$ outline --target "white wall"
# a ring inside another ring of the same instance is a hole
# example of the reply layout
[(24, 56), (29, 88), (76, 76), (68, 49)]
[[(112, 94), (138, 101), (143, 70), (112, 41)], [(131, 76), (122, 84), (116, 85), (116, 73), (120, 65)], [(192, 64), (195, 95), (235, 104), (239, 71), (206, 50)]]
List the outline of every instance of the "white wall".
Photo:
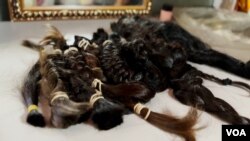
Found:
[(219, 8), (223, 0), (214, 0), (213, 6), (216, 8)]
[(214, 0), (213, 6), (216, 8), (220, 8), (234, 10), (237, 0)]

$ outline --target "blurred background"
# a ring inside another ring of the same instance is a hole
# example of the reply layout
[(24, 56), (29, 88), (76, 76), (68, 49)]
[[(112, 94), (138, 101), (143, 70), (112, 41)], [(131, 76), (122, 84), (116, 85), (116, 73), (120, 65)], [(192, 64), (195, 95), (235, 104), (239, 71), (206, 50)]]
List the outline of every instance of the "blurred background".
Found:
[[(152, 15), (156, 15), (159, 14), (161, 8), (164, 3), (167, 3), (174, 6), (189, 7), (213, 7), (214, 3), (219, 3), (223, 0), (152, 0), (152, 9), (151, 13)], [(8, 6), (8, 0), (0, 0), (0, 20), (3, 21), (8, 21), (10, 20)], [(113, 3), (111, 2), (115, 0), (94, 0), (95, 2), (95, 4), (97, 4), (101, 2), (106, 4)], [(64, 0), (59, 0), (61, 1), (55, 0), (56, 3), (59, 4), (64, 2)], [(81, 0), (81, 2), (86, 4), (90, 0)], [(74, 4), (74, 0), (73, 0), (68, 1), (72, 4), (73, 2)], [(137, 0), (138, 1), (137, 3), (141, 2), (139, 1), (141, 0)], [(49, 0), (50, 2), (54, 0)], [(136, 2), (135, 0), (134, 2)], [(48, 2), (47, 4), (49, 4)]]
[[(249, 60), (250, 44), (250, 14), (247, 14), (250, 8), (250, 0), (152, 0), (151, 12), (149, 13), (152, 18), (160, 19), (162, 21), (174, 20), (180, 25), (191, 33), (212, 46), (216, 50), (230, 54), (245, 61)], [(25, 8), (42, 8), (50, 6), (68, 8), (75, 8), (78, 6), (85, 8), (91, 8), (91, 6), (124, 6), (124, 5), (129, 7), (134, 6), (142, 5), (143, 0), (24, 0), (23, 4)], [(23, 22), (19, 22), (19, 24), (8, 22), (10, 19), (8, 5), (8, 0), (0, 0), (0, 14), (1, 28), (0, 26), (1, 33), (8, 33), (10, 36), (1, 36), (1, 40), (6, 42), (11, 38), (23, 38), (23, 36), (33, 36), (33, 31), (26, 30), (31, 24), (34, 28), (36, 23)], [(63, 22), (53, 21), (57, 26), (61, 26), (65, 28), (68, 22), (72, 22), (70, 24), (69, 32), (76, 34), (79, 29), (75, 29), (70, 27), (74, 22), (75, 26), (90, 23), (87, 27), (94, 26), (87, 29), (94, 29), (99, 26), (105, 24), (108, 26), (111, 19), (103, 19), (101, 20), (93, 21), (89, 20), (67, 20)], [(40, 28), (36, 28), (36, 31), (42, 32)], [(42, 21), (38, 21), (37, 25), (42, 24)], [(25, 34), (21, 34), (24, 30), (25, 30)], [(89, 34), (93, 32), (89, 30)]]

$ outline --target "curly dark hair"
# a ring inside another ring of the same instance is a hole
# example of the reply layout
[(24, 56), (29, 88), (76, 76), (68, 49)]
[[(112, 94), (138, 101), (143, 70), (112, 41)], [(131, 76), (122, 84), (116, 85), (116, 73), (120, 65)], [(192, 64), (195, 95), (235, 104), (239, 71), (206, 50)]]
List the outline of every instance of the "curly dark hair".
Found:
[(99, 29), (94, 33), (93, 40), (103, 41), (100, 45), (102, 49), (100, 57), (102, 67), (105, 75), (110, 82), (119, 83), (134, 81), (142, 82), (155, 92), (170, 88), (174, 89), (173, 94), (177, 100), (183, 103), (206, 111), (218, 117), (223, 120), (233, 124), (250, 124), (249, 119), (241, 116), (227, 103), (224, 100), (214, 97), (211, 91), (202, 85), (202, 78), (216, 82), (223, 85), (233, 85), (250, 91), (250, 86), (245, 83), (233, 81), (228, 78), (226, 79), (220, 79), (214, 76), (206, 74), (198, 70), (187, 63), (188, 60), (197, 63), (202, 63), (217, 67), (246, 78), (250, 78), (248, 63), (245, 64), (238, 60), (225, 54), (220, 53), (208, 47), (209, 46), (187, 32), (175, 23), (171, 22), (162, 22), (154, 21), (136, 16), (134, 17), (122, 17), (116, 22), (111, 24), (111, 28), (114, 33), (109, 36), (103, 36), (105, 31)]

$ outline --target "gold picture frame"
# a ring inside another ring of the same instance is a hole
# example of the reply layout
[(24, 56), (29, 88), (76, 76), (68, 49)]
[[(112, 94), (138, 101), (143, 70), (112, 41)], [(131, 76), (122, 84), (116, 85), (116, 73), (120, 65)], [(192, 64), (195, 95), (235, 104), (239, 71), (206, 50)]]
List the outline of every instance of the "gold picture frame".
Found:
[(27, 21), (48, 20), (67, 20), (86, 19), (95, 18), (93, 19), (102, 18), (109, 18), (118, 17), (124, 15), (142, 15), (149, 14), (151, 7), (152, 3), (151, 0), (142, 0), (142, 4), (140, 5), (124, 5), (120, 6), (115, 5), (101, 6), (96, 5), (86, 6), (41, 6), (25, 7), (24, 0), (8, 0), (9, 5), (9, 9), (12, 21)]

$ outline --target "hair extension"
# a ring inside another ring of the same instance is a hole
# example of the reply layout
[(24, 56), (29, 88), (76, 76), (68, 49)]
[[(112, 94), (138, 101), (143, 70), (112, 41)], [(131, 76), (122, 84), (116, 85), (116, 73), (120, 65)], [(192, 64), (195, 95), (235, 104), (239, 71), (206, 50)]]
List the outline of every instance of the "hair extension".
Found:
[[(112, 82), (116, 84), (121, 83), (113, 86), (104, 84), (101, 86), (99, 84), (99, 91), (103, 87), (104, 96), (122, 103), (127, 107), (132, 110), (138, 101), (143, 102), (148, 102), (156, 93), (143, 85), (132, 81), (139, 81), (137, 80), (133, 80), (131, 76), (134, 70), (128, 71), (130, 69), (134, 67), (128, 62), (131, 60), (123, 60), (127, 56), (122, 54), (130, 54), (130, 59), (132, 53), (132, 57), (131, 61), (134, 63), (144, 63), (139, 65), (139, 67), (152, 66), (154, 65), (148, 61), (146, 56), (148, 52), (146, 52), (143, 41), (137, 40), (128, 43), (124, 42), (120, 42), (119, 37), (115, 37), (118, 36), (114, 34), (113, 41), (108, 40), (103, 43), (103, 49), (101, 53), (101, 64), (103, 69), (107, 69), (103, 72), (109, 73), (105, 75), (109, 78), (108, 82)], [(180, 119), (165, 115), (153, 112), (149, 113), (147, 108), (146, 108), (141, 110), (144, 112), (138, 114), (147, 118), (151, 124), (152, 124), (166, 131), (177, 134), (184, 137), (187, 140), (195, 140), (192, 127), (196, 122), (197, 116), (197, 112), (190, 112), (187, 116), (182, 119)], [(154, 75), (160, 73), (156, 67), (157, 71), (151, 74)], [(155, 69), (151, 67), (151, 69), (144, 69), (148, 71)], [(143, 84), (150, 84), (150, 82), (148, 81)], [(130, 76), (127, 74), (122, 74), (130, 72)], [(147, 114), (143, 111), (147, 109)], [(183, 127), (182, 129), (178, 129), (178, 127)], [(138, 70), (138, 72), (143, 71), (143, 70)], [(151, 82), (154, 83), (151, 77)], [(158, 87), (152, 87), (156, 89)], [(125, 81), (127, 83), (122, 83)]]
[[(56, 28), (52, 27), (52, 31), (40, 42), (43, 45), (38, 45), (34, 43), (25, 40), (23, 44), (31, 48), (42, 49), (40, 52), (40, 71), (42, 78), (41, 82), (43, 94), (48, 94), (50, 100), (52, 116), (51, 121), (54, 126), (60, 128), (65, 128), (80, 121), (85, 120), (91, 115), (92, 119), (99, 129), (108, 129), (120, 124), (122, 121), (123, 108), (120, 106), (105, 99), (101, 99), (96, 102), (91, 109), (91, 112), (90, 112), (88, 103), (83, 103), (81, 102), (88, 101), (88, 99), (94, 91), (90, 84), (83, 83), (85, 79), (89, 78), (88, 83), (91, 79), (91, 74), (95, 77), (103, 77), (101, 70), (97, 69), (98, 61), (92, 54), (82, 52), (82, 51), (78, 53), (78, 49), (70, 48), (66, 49), (64, 45), (62, 46), (65, 42), (62, 35)], [(51, 44), (54, 49), (44, 48), (45, 46)], [(96, 48), (96, 44), (90, 44), (92, 48)], [(87, 68), (92, 68), (91, 73), (86, 73), (89, 72)], [(73, 99), (81, 103), (78, 103), (77, 103), (69, 99)], [(92, 50), (88, 46), (88, 51)], [(106, 118), (111, 119), (106, 121)]]
[[(74, 99), (74, 94), (76, 91), (83, 92), (83, 90), (79, 89), (78, 86), (83, 86), (90, 91), (92, 89), (88, 87), (89, 81), (87, 81), (85, 85), (84, 80), (93, 78), (93, 68), (97, 68), (98, 64), (97, 59), (90, 55), (82, 53), (80, 59), (85, 58), (82, 63), (76, 59), (78, 56), (78, 49), (70, 48), (64, 51), (62, 56), (62, 51), (58, 50), (61, 47), (54, 47), (54, 50), (42, 50), (40, 54), (40, 61), (41, 67), (40, 71), (42, 76), (42, 84), (43, 88), (46, 87), (49, 92), (50, 101), (52, 108), (52, 122), (54, 126), (64, 128), (76, 122), (76, 119), (80, 121), (80, 115), (88, 111), (89, 104), (82, 103), (77, 103), (70, 100), (70, 97)], [(143, 96), (139, 89), (137, 97), (131, 94), (130, 100), (126, 102), (123, 97), (127, 95), (120, 95), (124, 92), (118, 92), (116, 89), (116, 92), (112, 94), (112, 91), (106, 91), (104, 95), (113, 95), (117, 93), (121, 96), (116, 98), (128, 108), (131, 109), (135, 108), (135, 112), (146, 119), (147, 121), (163, 130), (182, 136), (187, 140), (191, 141), (195, 140), (192, 129), (197, 117), (197, 112), (191, 112), (185, 117), (181, 119), (153, 112), (149, 112), (148, 108), (143, 107), (140, 111), (136, 110), (138, 106), (138, 101), (144, 101), (146, 102), (154, 96), (155, 92), (149, 89), (145, 89), (141, 91), (148, 95)], [(85, 98), (90, 96), (90, 105), (92, 108), (91, 118), (99, 129), (109, 129), (121, 123), (122, 121), (123, 108), (119, 105), (112, 102), (102, 97), (101, 94), (96, 91), (96, 93), (91, 92), (84, 96)], [(135, 41), (125, 45), (124, 49), (128, 52), (134, 53), (133, 56), (138, 62), (139, 67), (147, 67), (142, 69), (144, 71), (148, 69), (153, 70), (160, 74), (158, 68), (153, 65), (145, 56), (147, 53), (144, 49), (144, 44), (140, 41)], [(44, 79), (50, 82), (48, 86), (43, 86), (45, 83)], [(148, 77), (146, 73), (145, 77), (152, 80), (152, 76)], [(128, 86), (124, 85), (124, 87), (130, 91)], [(83, 109), (81, 114), (79, 108)], [(62, 58), (66, 62), (61, 62)], [(83, 74), (78, 73), (82, 70)], [(137, 86), (139, 88), (131, 87), (136, 89), (141, 88)], [(83, 45), (85, 46), (86, 41)], [(130, 47), (135, 46), (136, 48)], [(77, 118), (75, 117), (77, 113)]]
[[(40, 92), (40, 87), (39, 82), (41, 79), (41, 74), (40, 69), (41, 65), (40, 62), (37, 62), (32, 68), (29, 73), (25, 80), (22, 90), (22, 94), (26, 104), (28, 107), (28, 113), (27, 122), (31, 124), (31, 125), (43, 127), (45, 124), (44, 117), (38, 111), (38, 106), (37, 108), (38, 102), (38, 95)], [(40, 45), (27, 40), (22, 41), (22, 45), (36, 50), (40, 50), (44, 49), (44, 45)], [(54, 26), (53, 28), (52, 26), (53, 30), (57, 30)], [(59, 32), (56, 34), (60, 34)], [(53, 36), (56, 37), (56, 35)]]
[[(98, 128), (102, 130), (106, 130), (111, 128), (122, 123), (122, 116), (123, 110), (120, 106), (105, 99), (99, 99), (99, 100), (95, 102), (92, 106), (91, 111), (91, 118)], [(82, 67), (84, 68), (82, 70), (80, 67), (81, 75), (80, 72), (72, 73), (68, 81), (69, 82), (66, 86), (66, 88), (69, 93), (68, 93), (71, 98), (72, 99), (76, 101), (88, 101), (90, 98), (94, 93), (95, 92), (93, 88), (91, 88), (90, 81), (92, 78), (91, 69)], [(68, 66), (74, 68), (75, 65), (72, 64)], [(75, 59), (72, 56), (68, 58), (71, 59)], [(77, 61), (75, 62), (71, 62), (72, 63), (77, 63)], [(58, 109), (56, 106), (56, 110), (58, 111)], [(63, 111), (65, 115), (65, 111), (63, 110)], [(66, 60), (66, 61), (70, 63), (70, 62)], [(80, 65), (84, 65), (86, 64), (82, 64)], [(77, 58), (77, 56), (74, 57)], [(80, 64), (76, 65), (77, 66)], [(79, 112), (78, 115), (80, 114)], [(64, 115), (59, 115), (62, 116)]]
[(215, 97), (214, 96), (211, 91), (202, 85), (202, 80), (201, 78), (192, 76), (193, 71), (190, 71), (185, 74), (182, 78), (174, 80), (172, 80), (172, 87), (174, 91), (173, 92), (174, 96), (181, 102), (184, 104), (196, 107), (202, 110), (206, 111), (227, 122), (233, 124), (249, 124), (250, 120), (247, 118), (241, 116), (235, 111), (233, 107), (223, 100)]
[[(102, 98), (99, 99), (94, 102), (90, 102), (92, 101), (91, 98), (94, 94), (95, 96), (95, 89), (90, 86), (89, 87), (89, 83), (84, 83), (82, 79), (78, 80), (79, 82), (80, 80), (80, 86), (78, 86), (70, 88), (73, 92), (80, 89), (78, 88), (81, 87), (82, 87), (87, 90), (79, 90), (85, 93), (80, 95), (84, 97), (83, 98), (89, 99), (90, 103), (94, 103), (92, 104), (91, 105), (91, 118), (94, 123), (98, 128), (98, 129), (105, 130), (112, 128), (122, 123), (123, 121), (122, 117), (123, 113), (123, 107), (110, 101), (110, 100)], [(76, 83), (74, 82), (70, 84), (74, 85)], [(79, 99), (78, 96), (77, 99)]]
[(43, 115), (40, 113), (39, 113), (37, 105), (38, 105), (39, 89), (40, 91), (39, 83), (38, 83), (41, 78), (41, 75), (39, 71), (39, 63), (37, 62), (31, 69), (28, 74), (24, 82), (24, 84), (22, 88), (22, 95), (24, 99), (26, 105), (28, 109), (28, 114), (27, 119), (26, 121), (30, 124), (34, 126), (44, 127), (45, 125), (45, 121)]
[[(76, 123), (80, 115), (83, 120), (84, 114), (84, 113), (88, 111), (89, 107), (87, 103), (77, 103), (71, 100), (69, 100), (69, 98), (66, 92), (64, 92), (65, 88), (64, 87), (63, 81), (61, 80), (62, 76), (69, 76), (70, 70), (68, 70), (64, 69), (66, 63), (64, 62), (63, 61), (64, 56), (62, 56), (62, 50), (58, 49), (61, 47), (55, 47), (58, 45), (54, 44), (54, 49), (44, 48), (45, 45), (37, 45), (28, 41), (23, 42), (25, 43), (26, 42), (25, 46), (29, 46), (32, 48), (39, 47), (40, 53), (40, 73), (42, 73), (42, 77), (41, 82), (42, 90), (44, 94), (52, 94), (47, 96), (50, 99), (51, 109), (52, 114), (51, 121), (54, 126), (60, 128), (65, 128), (72, 124)], [(55, 38), (49, 42), (53, 44), (54, 43), (52, 42), (56, 40), (57, 35), (51, 35), (51, 38)], [(57, 37), (61, 37), (57, 40), (62, 40), (62, 36), (61, 35)], [(54, 34), (60, 34), (57, 30)], [(47, 36), (47, 40), (49, 40), (49, 36)]]
[[(54, 49), (45, 48), (44, 49), (45, 45), (53, 43), (58, 40), (62, 40), (64, 43), (63, 37), (60, 33), (56, 28), (52, 28), (55, 32), (49, 35), (45, 39), (48, 41), (51, 37), (51, 41), (46, 43), (42, 45), (38, 45), (29, 41), (23, 41), (23, 45), (39, 50), (40, 50), (40, 61), (32, 67), (36, 69), (34, 70), (32, 69), (28, 76), (24, 86), (23, 93), (24, 98), (27, 102), (30, 98), (32, 101), (28, 103), (29, 107), (28, 109), (29, 113), (27, 121), (36, 126), (45, 126), (44, 120), (41, 114), (37, 110), (38, 96), (40, 85), (39, 87), (38, 82), (32, 82), (41, 80), (41, 91), (49, 97), (51, 106), (52, 114), (51, 121), (54, 126), (64, 128), (68, 126), (67, 123), (59, 123), (65, 121), (69, 122), (69, 125), (72, 124), (72, 121), (77, 119), (78, 115), (83, 113), (88, 110), (88, 103), (77, 103), (70, 100), (67, 96), (66, 92), (63, 92), (64, 89), (62, 80), (59, 79), (60, 75), (59, 72), (56, 71), (59, 66), (61, 67), (66, 63), (60, 62), (62, 51), (57, 46), (61, 44), (54, 44)], [(29, 78), (31, 75), (35, 77), (33, 79)], [(25, 89), (31, 87), (29, 91)], [(33, 103), (31, 102), (35, 103), (33, 105), (29, 105)], [(39, 74), (39, 80), (37, 79)], [(74, 115), (79, 114), (76, 116)], [(47, 95), (50, 94), (52, 95)]]
[[(98, 129), (105, 130), (107, 130), (116, 126), (122, 123), (123, 121), (122, 116), (124, 111), (124, 107), (111, 101), (102, 97), (92, 104), (93, 108), (92, 114), (91, 118), (95, 125), (96, 124), (98, 128)], [(86, 64), (89, 68), (88, 70), (90, 74), (89, 77), (90, 78), (83, 79), (81, 79), (85, 81), (94, 80), (94, 78), (98, 78), (104, 80), (102, 72), (98, 67), (99, 65), (98, 58), (97, 58), (91, 54), (87, 53), (82, 53), (84, 59), (83, 59), (86, 63)], [(90, 103), (92, 103), (91, 100), (93, 98), (90, 98)], [(90, 96), (93, 97), (94, 94)], [(96, 88), (91, 88), (94, 89)]]
[[(200, 108), (215, 115), (221, 119), (234, 124), (238, 123), (240, 124), (244, 124), (248, 123), (248, 119), (240, 116), (229, 104), (222, 100), (214, 97), (210, 91), (202, 85), (202, 81), (201, 77), (223, 84), (229, 84), (249, 89), (249, 85), (242, 82), (227, 81), (229, 79), (222, 80), (197, 71), (189, 71), (195, 69), (185, 63), (188, 60), (198, 63), (205, 63), (212, 66), (218, 67), (225, 70), (243, 77), (249, 78), (250, 75), (246, 73), (245, 66), (242, 62), (226, 55), (217, 52), (211, 49), (205, 44), (198, 39), (187, 32), (176, 24), (170, 22), (164, 23), (152, 21), (138, 17), (125, 17), (110, 25), (112, 30), (128, 40), (128, 42), (134, 40), (134, 38), (143, 38), (147, 44), (151, 44), (151, 54), (149, 58), (161, 71), (167, 73), (165, 76), (173, 82), (170, 86), (174, 88), (174, 94), (178, 100), (185, 104)], [(231, 112), (224, 113), (231, 110)]]
[(75, 54), (71, 52), (70, 52), (66, 58), (64, 58), (67, 64), (66, 65), (68, 69), (76, 70), (76, 72), (72, 74), (71, 75), (68, 81), (67, 87), (67, 91), (71, 93), (68, 94), (73, 97), (70, 97), (75, 100), (86, 101), (90, 101), (90, 103), (93, 103), (91, 107), (91, 118), (94, 123), (98, 128), (102, 130), (106, 130), (118, 125), (122, 123), (123, 121), (122, 117), (123, 113), (123, 107), (110, 101), (106, 99), (101, 98), (97, 100), (95, 101), (97, 102), (91, 102), (91, 98), (95, 93), (94, 88), (91, 87), (91, 82), (96, 76), (95, 77), (96, 70), (92, 69), (95, 68), (99, 65), (98, 62), (97, 58), (91, 54), (82, 52), (75, 52)]
[[(149, 110), (150, 109), (140, 104), (138, 104), (138, 102), (142, 102), (144, 103), (149, 101), (155, 94), (155, 92), (149, 89), (143, 85), (139, 83), (134, 82), (128, 83), (124, 83), (116, 85), (110, 85), (104, 84), (97, 80), (95, 81), (97, 81), (95, 85), (94, 84), (95, 87), (103, 92), (104, 96), (117, 101), (124, 104), (124, 105), (132, 111), (133, 111), (140, 116), (153, 125), (165, 131), (173, 133), (179, 135), (183, 137), (188, 141), (194, 141), (195, 139), (192, 128), (196, 122), (197, 120), (197, 112), (195, 109), (191, 109), (187, 115), (183, 118), (180, 119), (175, 117), (164, 114), (157, 113)], [(137, 108), (139, 108), (139, 112), (138, 110)]]
[[(94, 123), (98, 128), (102, 130), (106, 130), (116, 126), (122, 123), (123, 121), (122, 117), (124, 110), (122, 106), (112, 102), (110, 100), (101, 98), (93, 104), (91, 105), (93, 106), (92, 111), (91, 118)], [(82, 61), (86, 63), (85, 64), (86, 69), (76, 74), (81, 77), (78, 81), (82, 81), (79, 84), (83, 85), (86, 81), (89, 84), (93, 82), (89, 82), (95, 78), (97, 78), (103, 80), (105, 80), (104, 75), (103, 77), (102, 71), (99, 67), (99, 61), (97, 57), (92, 54), (89, 53), (84, 51), (81, 51), (80, 55), (76, 56), (75, 55), (76, 60), (76, 64)], [(85, 47), (88, 52), (89, 50), (92, 46), (91, 47), (91, 43), (88, 44), (90, 45)], [(77, 89), (76, 87), (73, 87), (71, 91)], [(78, 45), (77, 47), (79, 48), (78, 42), (75, 42), (76, 45)], [(88, 85), (88, 89), (91, 89), (90, 86)], [(87, 97), (91, 98), (90, 97), (93, 95), (91, 95)], [(78, 38), (82, 40), (79, 36)], [(92, 92), (94, 90), (92, 87)], [(70, 83), (73, 84), (75, 83)]]
[[(173, 77), (177, 77), (181, 73), (183, 69), (182, 67), (185, 66), (187, 59), (185, 52), (178, 42), (167, 43), (163, 40), (156, 37), (158, 36), (153, 36), (148, 39), (150, 37), (145, 37), (145, 39), (134, 39), (130, 41), (126, 41), (117, 34), (111, 34), (110, 37), (111, 41), (108, 40), (103, 43), (100, 60), (102, 60), (102, 67), (106, 76), (109, 80), (109, 82), (117, 83), (125, 81), (125, 82), (132, 81), (144, 81), (148, 85), (152, 85), (151, 88), (156, 90), (161, 91), (167, 88), (168, 83), (166, 78), (170, 79)], [(152, 41), (152, 38), (157, 39)], [(153, 48), (150, 46), (154, 46)], [(98, 32), (94, 33), (97, 34)]]
[(161, 91), (167, 88), (167, 82), (161, 71), (149, 60), (148, 61), (148, 56), (147, 56), (149, 53), (146, 46), (143, 41), (144, 40), (135, 40), (131, 42), (122, 43), (122, 42), (118, 43), (114, 43), (111, 41), (107, 41), (103, 43), (103, 48), (100, 59), (101, 61), (101, 65), (104, 71), (105, 76), (106, 76), (108, 81), (112, 83), (116, 84), (124, 82), (139, 81), (145, 84), (152, 89), (156, 91)]
[(152, 48), (158, 48), (155, 44), (159, 39), (165, 41), (161, 43), (178, 42), (185, 51), (187, 55), (188, 60), (196, 63), (205, 64), (222, 69), (229, 72), (248, 79), (250, 78), (250, 63), (245, 63), (239, 60), (225, 54), (216, 51), (212, 49), (208, 45), (204, 43), (200, 40), (186, 31), (174, 22), (164, 22), (154, 21), (136, 16), (134, 17), (121, 17), (118, 21), (111, 24), (111, 28), (113, 32), (117, 33), (121, 36), (125, 38), (126, 40), (131, 41), (137, 38), (141, 38), (145, 39), (149, 43), (151, 43)]
[[(92, 109), (91, 118), (94, 123), (98, 128), (98, 129), (105, 130), (112, 128), (122, 123), (123, 121), (122, 117), (123, 113), (123, 107), (110, 101), (107, 99), (101, 98), (97, 100), (95, 101), (97, 102), (91, 102), (92, 96), (95, 95), (95, 88), (92, 88), (91, 85), (94, 75), (92, 72), (91, 68), (88, 68), (88, 69), (84, 71), (84, 74), (80, 74), (81, 79), (78, 79), (80, 86), (78, 86), (70, 88), (71, 90), (72, 91), (77, 94), (75, 91), (79, 90), (79, 87), (81, 87), (86, 89), (90, 92), (84, 92), (84, 96), (83, 94), (82, 96), (89, 100), (92, 106)], [(90, 74), (85, 76), (85, 75), (88, 71), (89, 73)], [(74, 84), (74, 81), (73, 83), (70, 84)], [(72, 79), (75, 80), (77, 79)]]
[(103, 99), (100, 99), (94, 103), (93, 108), (92, 116), (91, 118), (93, 122), (97, 125), (98, 129), (105, 130), (107, 130), (116, 126), (122, 123), (123, 121), (122, 117), (124, 109), (121, 106), (106, 99), (102, 98)]
[(41, 66), (40, 70), (42, 77), (41, 83), (43, 90), (43, 94), (46, 94), (49, 99), (51, 106), (51, 113), (52, 111), (51, 121), (54, 126), (60, 128), (65, 128), (77, 122), (81, 115), (85, 113), (89, 110), (89, 104), (85, 102), (77, 103), (69, 99), (65, 86), (64, 81), (63, 82), (64, 76), (63, 71), (59, 72), (57, 68), (64, 67), (66, 63), (61, 63), (61, 59), (64, 57), (59, 50), (59, 53), (57, 48), (51, 52), (45, 52), (43, 49), (40, 54), (40, 62)]
[(141, 111), (140, 115), (142, 118), (146, 118), (148, 122), (157, 127), (165, 131), (176, 134), (183, 137), (187, 141), (195, 141), (194, 130), (192, 127), (196, 124), (197, 120), (197, 112), (195, 109), (191, 109), (184, 118), (178, 119), (179, 118), (169, 116), (165, 114), (162, 114), (154, 112), (151, 111), (148, 117), (146, 117), (149, 110), (148, 108), (143, 108)]

